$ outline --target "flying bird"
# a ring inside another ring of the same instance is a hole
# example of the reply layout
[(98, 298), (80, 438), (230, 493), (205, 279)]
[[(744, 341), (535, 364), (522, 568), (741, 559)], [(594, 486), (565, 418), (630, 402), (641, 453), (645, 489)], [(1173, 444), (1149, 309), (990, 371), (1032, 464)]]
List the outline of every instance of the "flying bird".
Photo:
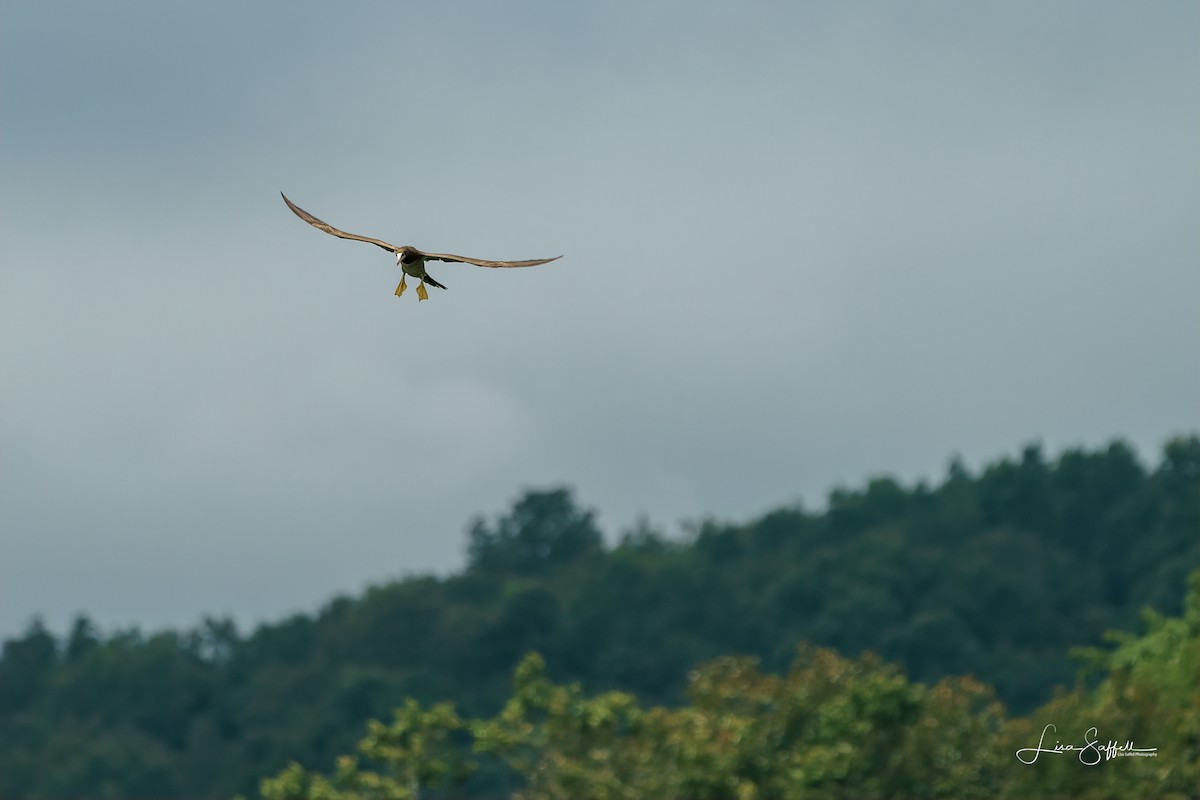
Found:
[(396, 297), (402, 296), (406, 288), (406, 277), (410, 276), (421, 280), (415, 292), (420, 300), (429, 299), (425, 284), (444, 289), (447, 288), (427, 273), (425, 266), (426, 261), (460, 262), (488, 268), (510, 268), (529, 267), (548, 263), (563, 257), (514, 261), (500, 261), (477, 259), (452, 254), (426, 252), (407, 245), (399, 246), (381, 240), (342, 231), (315, 217), (294, 204), (281, 192), (284, 202), (299, 218), (320, 230), (336, 237), (370, 243), (396, 254), (396, 265), (402, 268), (403, 274), (395, 292)]

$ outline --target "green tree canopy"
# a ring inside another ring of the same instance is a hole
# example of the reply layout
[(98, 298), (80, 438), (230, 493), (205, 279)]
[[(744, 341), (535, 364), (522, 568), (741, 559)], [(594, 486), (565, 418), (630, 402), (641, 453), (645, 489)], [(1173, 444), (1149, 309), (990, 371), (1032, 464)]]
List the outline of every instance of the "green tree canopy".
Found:
[(602, 535), (594, 524), (594, 512), (577, 509), (568, 489), (560, 488), (544, 491), (530, 491), (517, 501), (510, 513), (489, 524), (481, 518), (476, 519), (469, 528), (468, 569), (523, 575), (543, 574), (587, 555), (598, 553), (602, 548)]
[[(529, 654), (516, 668), (512, 696), (495, 717), (463, 721), (444, 703), (426, 711), (411, 699), (397, 712), (391, 727), (373, 722), (359, 749), (375, 766), (363, 770), (355, 757), (343, 757), (331, 779), (294, 764), (261, 786), (263, 800), (416, 800), (423, 789), (446, 788), (475, 765), (465, 754), (498, 757), (520, 777), (519, 800), (632, 800), (649, 797), (665, 800), (831, 800), (1073, 797), (1094, 800), (1152, 796), (1177, 800), (1200, 797), (1200, 571), (1196, 571), (1181, 619), (1148, 615), (1145, 635), (1114, 634), (1115, 650), (1092, 649), (1081, 655), (1105, 675), (1095, 689), (1082, 684), (1026, 718), (1009, 719), (989, 688), (970, 678), (945, 678), (931, 686), (909, 682), (900, 670), (870, 654), (851, 660), (825, 649), (801, 646), (789, 671), (781, 677), (761, 672), (753, 658), (725, 657), (697, 667), (688, 678), (688, 702), (680, 707), (643, 707), (633, 695), (619, 691), (590, 695), (577, 683), (553, 683), (541, 656)], [(1036, 746), (1042, 719), (1060, 720), (1064, 729), (1088, 721), (1102, 729), (1094, 761), (1055, 751), (1017, 757)], [(1113, 760), (1100, 755), (1111, 733), (1119, 742), (1158, 743), (1156, 756)], [(448, 738), (457, 733), (464, 737), (457, 751)]]
[[(55, 798), (109, 795), (217, 797), (248, 791), (293, 760), (319, 768), (350, 749), (367, 718), (385, 719), (410, 696), (426, 708), (452, 698), (463, 717), (487, 720), (506, 704), (513, 669), (531, 649), (542, 654), (548, 671), (592, 698), (613, 691), (635, 697), (638, 708), (685, 708), (692, 700), (684, 676), (701, 664), (737, 653), (754, 658), (761, 677), (789, 675), (799, 644), (835, 651), (856, 664), (870, 650), (920, 685), (934, 686), (949, 676), (970, 675), (993, 688), (1010, 713), (1029, 714), (1074, 680), (1071, 646), (1096, 646), (1107, 629), (1136, 630), (1143, 606), (1169, 617), (1180, 613), (1186, 573), (1200, 564), (1200, 436), (1166, 442), (1158, 464), (1146, 468), (1123, 442), (1048, 456), (1035, 444), (973, 472), (953, 461), (941, 483), (908, 485), (884, 476), (832, 493), (823, 511), (791, 504), (739, 524), (710, 519), (688, 524), (684, 536), (668, 536), (645, 519), (605, 546), (593, 512), (562, 487), (528, 491), (492, 520), (476, 520), (468, 532), (469, 566), (457, 575), (407, 577), (334, 599), (319, 610), (241, 631), (229, 620), (206, 620), (194, 629), (145, 635), (136, 630), (103, 632), (83, 616), (61, 638), (36, 622), (0, 650), (0, 797)], [(500, 791), (505, 768), (495, 753), (481, 760), (470, 791)]]

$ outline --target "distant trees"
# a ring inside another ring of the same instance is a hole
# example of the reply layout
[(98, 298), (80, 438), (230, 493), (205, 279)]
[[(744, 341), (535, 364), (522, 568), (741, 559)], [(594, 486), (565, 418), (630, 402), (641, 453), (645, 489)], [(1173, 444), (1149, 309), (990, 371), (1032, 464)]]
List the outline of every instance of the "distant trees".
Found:
[(516, 502), (509, 514), (500, 518), (490, 525), (480, 517), (473, 521), (468, 532), (468, 570), (496, 574), (541, 575), (586, 556), (601, 553), (604, 539), (595, 525), (593, 511), (577, 509), (569, 490), (561, 488), (544, 491), (529, 491)]
[[(993, 798), (1006, 760), (1002, 750), (979, 748), (979, 742), (994, 742), (1004, 722), (1001, 706), (987, 688), (970, 679), (948, 679), (931, 688), (909, 683), (897, 669), (869, 655), (852, 661), (827, 650), (802, 647), (788, 673), (782, 677), (761, 673), (753, 659), (725, 657), (701, 666), (688, 678), (688, 703), (678, 708), (642, 707), (634, 696), (619, 691), (588, 696), (578, 684), (553, 684), (539, 655), (531, 654), (516, 667), (513, 695), (494, 718), (462, 720), (444, 703), (426, 711), (412, 701), (397, 711), (391, 726), (373, 722), (359, 749), (365, 759), (342, 757), (333, 775), (325, 777), (294, 764), (261, 785), (264, 800), (346, 800), (367, 796), (414, 800), (425, 790), (448, 788), (471, 772), (481, 758), (499, 758), (519, 779), (516, 796), (528, 800), (679, 798), (722, 800), (729, 798)], [(460, 735), (458, 751), (447, 745), (452, 732)]]
[[(683, 538), (668, 538), (644, 520), (606, 547), (591, 511), (563, 487), (528, 491), (495, 519), (477, 519), (468, 527), (468, 565), (459, 575), (402, 579), (244, 633), (228, 620), (207, 620), (192, 630), (144, 635), (135, 630), (102, 633), (83, 616), (60, 638), (36, 621), (0, 650), (0, 797), (167, 796), (214, 797), (255, 790), (261, 776), (276, 773), (291, 761), (331, 769), (367, 719), (386, 719), (411, 696), (424, 714), (450, 698), (463, 719), (492, 720), (510, 699), (512, 672), (528, 651), (540, 652), (548, 675), (579, 684), (577, 698), (584, 706), (615, 691), (638, 709), (689, 707), (702, 702), (688, 671), (738, 653), (758, 660), (727, 681), (752, 694), (794, 679), (818, 681), (815, 663), (889, 687), (926, 709), (943, 677), (969, 674), (993, 688), (1010, 713), (1027, 713), (1075, 678), (1068, 647), (1097, 645), (1105, 629), (1134, 629), (1144, 606), (1176, 616), (1188, 571), (1200, 565), (1200, 436), (1168, 441), (1156, 466), (1145, 468), (1124, 443), (1046, 457), (1036, 445), (973, 472), (953, 462), (941, 484), (908, 486), (886, 477), (832, 493), (823, 512), (785, 506), (745, 523), (697, 522)], [(505, 785), (501, 748), (481, 754), (471, 790), (494, 791)], [(972, 706), (969, 719), (990, 702), (961, 682), (935, 696)], [(1086, 716), (1093, 696), (1080, 694), (1073, 712)], [(1154, 695), (1189, 703), (1188, 697), (1159, 686)], [(468, 730), (450, 726), (446, 740), (460, 745)], [(1106, 661), (1102, 674), (1119, 674)]]
[(5, 641), (0, 659), (0, 718), (11, 718), (35, 702), (43, 692), (58, 662), (58, 642), (39, 619), (34, 619), (23, 637)]
[[(524, 800), (683, 798), (694, 800), (817, 798), (824, 800), (1077, 797), (1097, 800), (1136, 797), (1192, 798), (1200, 796), (1200, 571), (1195, 572), (1182, 619), (1150, 615), (1145, 636), (1119, 635), (1116, 651), (1091, 650), (1087, 655), (1106, 677), (1095, 690), (1081, 685), (1026, 718), (1009, 719), (989, 688), (970, 678), (944, 678), (931, 687), (909, 682), (898, 669), (870, 655), (850, 660), (828, 650), (801, 646), (789, 671), (781, 677), (761, 672), (753, 659), (725, 657), (700, 666), (689, 675), (687, 703), (678, 708), (644, 707), (629, 693), (611, 692), (590, 696), (577, 684), (552, 683), (540, 656), (531, 653), (516, 668), (512, 696), (493, 718), (461, 720), (447, 703), (426, 710), (412, 700), (396, 711), (391, 725), (373, 722), (359, 749), (367, 765), (347, 755), (328, 779), (294, 764), (261, 785), (263, 800), (354, 800), (365, 797), (417, 800), (423, 790), (448, 788), (467, 776), (483, 757), (500, 758), (520, 780), (515, 796)], [(1155, 755), (1110, 762), (1119, 747), (1138, 746)], [(1056, 731), (1042, 754), (1036, 751), (1047, 723)], [(1076, 749), (1054, 752), (1061, 738)]]

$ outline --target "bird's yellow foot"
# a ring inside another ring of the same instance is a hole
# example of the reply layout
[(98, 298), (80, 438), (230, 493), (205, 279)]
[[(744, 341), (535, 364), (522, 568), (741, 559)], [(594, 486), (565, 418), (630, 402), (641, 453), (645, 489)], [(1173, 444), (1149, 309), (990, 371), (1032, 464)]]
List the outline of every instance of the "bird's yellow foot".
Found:
[(423, 279), (416, 289), (416, 293), (420, 301), (426, 300), (428, 299), (428, 295), (425, 284)]
[(398, 297), (402, 296), (406, 288), (406, 283), (403, 276), (400, 282), (396, 289), (395, 294)]

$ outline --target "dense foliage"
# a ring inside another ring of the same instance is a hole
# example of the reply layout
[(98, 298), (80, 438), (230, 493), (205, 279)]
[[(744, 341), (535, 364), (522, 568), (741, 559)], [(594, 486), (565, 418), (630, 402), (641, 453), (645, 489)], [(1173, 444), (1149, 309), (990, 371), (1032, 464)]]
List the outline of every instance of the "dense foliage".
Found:
[[(578, 684), (557, 685), (548, 680), (541, 656), (529, 655), (516, 669), (513, 696), (493, 719), (461, 720), (448, 703), (427, 711), (412, 701), (396, 711), (391, 725), (373, 721), (359, 749), (366, 762), (345, 755), (330, 778), (294, 764), (261, 785), (264, 800), (416, 800), (423, 791), (458, 786), (482, 758), (499, 758), (519, 777), (518, 800), (685, 798), (689, 800), (853, 800), (884, 797), (889, 800), (1079, 798), (1122, 800), (1133, 797), (1200, 798), (1200, 573), (1195, 573), (1183, 618), (1170, 620), (1151, 614), (1146, 636), (1118, 636), (1116, 651), (1091, 650), (1090, 659), (1106, 676), (1095, 690), (1078, 686), (1026, 719), (1008, 719), (990, 689), (970, 678), (945, 678), (930, 686), (908, 682), (900, 671), (869, 654), (854, 660), (803, 645), (786, 676), (763, 674), (752, 659), (726, 657), (702, 666), (690, 675), (686, 706), (643, 709), (632, 695), (615, 691), (588, 698)], [(1052, 728), (1056, 734), (1044, 742), (1040, 732)]]
[[(944, 676), (971, 675), (992, 687), (1011, 712), (1027, 713), (1075, 677), (1069, 647), (1098, 644), (1104, 629), (1135, 629), (1142, 607), (1177, 615), (1187, 572), (1200, 564), (1200, 436), (1167, 442), (1159, 463), (1149, 470), (1120, 441), (1097, 451), (1072, 450), (1048, 460), (1036, 445), (973, 474), (956, 462), (938, 486), (903, 486), (886, 477), (831, 494), (826, 510), (783, 508), (744, 524), (704, 521), (684, 540), (667, 539), (645, 524), (607, 547), (590, 511), (579, 507), (568, 490), (529, 491), (496, 520), (477, 519), (468, 530), (468, 565), (451, 578), (412, 577), (333, 601), (314, 615), (301, 615), (242, 634), (227, 620), (211, 620), (186, 632), (101, 634), (82, 616), (64, 638), (35, 623), (21, 636), (5, 642), (0, 660), (0, 797), (214, 797), (257, 790), (258, 780), (294, 760), (318, 768), (351, 749), (363, 723), (400, 707), (420, 716), (437, 701), (454, 700), (457, 712), (439, 711), (448, 741), (462, 745), (459, 714), (483, 720), (505, 706), (514, 667), (529, 650), (541, 652), (550, 675), (580, 683), (580, 692), (624, 691), (630, 704), (688, 708), (684, 676), (698, 664), (734, 653), (758, 658), (755, 681), (789, 670), (801, 642), (832, 649), (853, 660), (869, 649), (903, 669), (908, 678), (870, 659), (845, 662), (904, 685), (918, 706), (944, 690), (974, 709), (975, 682), (936, 684)], [(496, 787), (503, 770), (485, 764), (478, 781)]]

